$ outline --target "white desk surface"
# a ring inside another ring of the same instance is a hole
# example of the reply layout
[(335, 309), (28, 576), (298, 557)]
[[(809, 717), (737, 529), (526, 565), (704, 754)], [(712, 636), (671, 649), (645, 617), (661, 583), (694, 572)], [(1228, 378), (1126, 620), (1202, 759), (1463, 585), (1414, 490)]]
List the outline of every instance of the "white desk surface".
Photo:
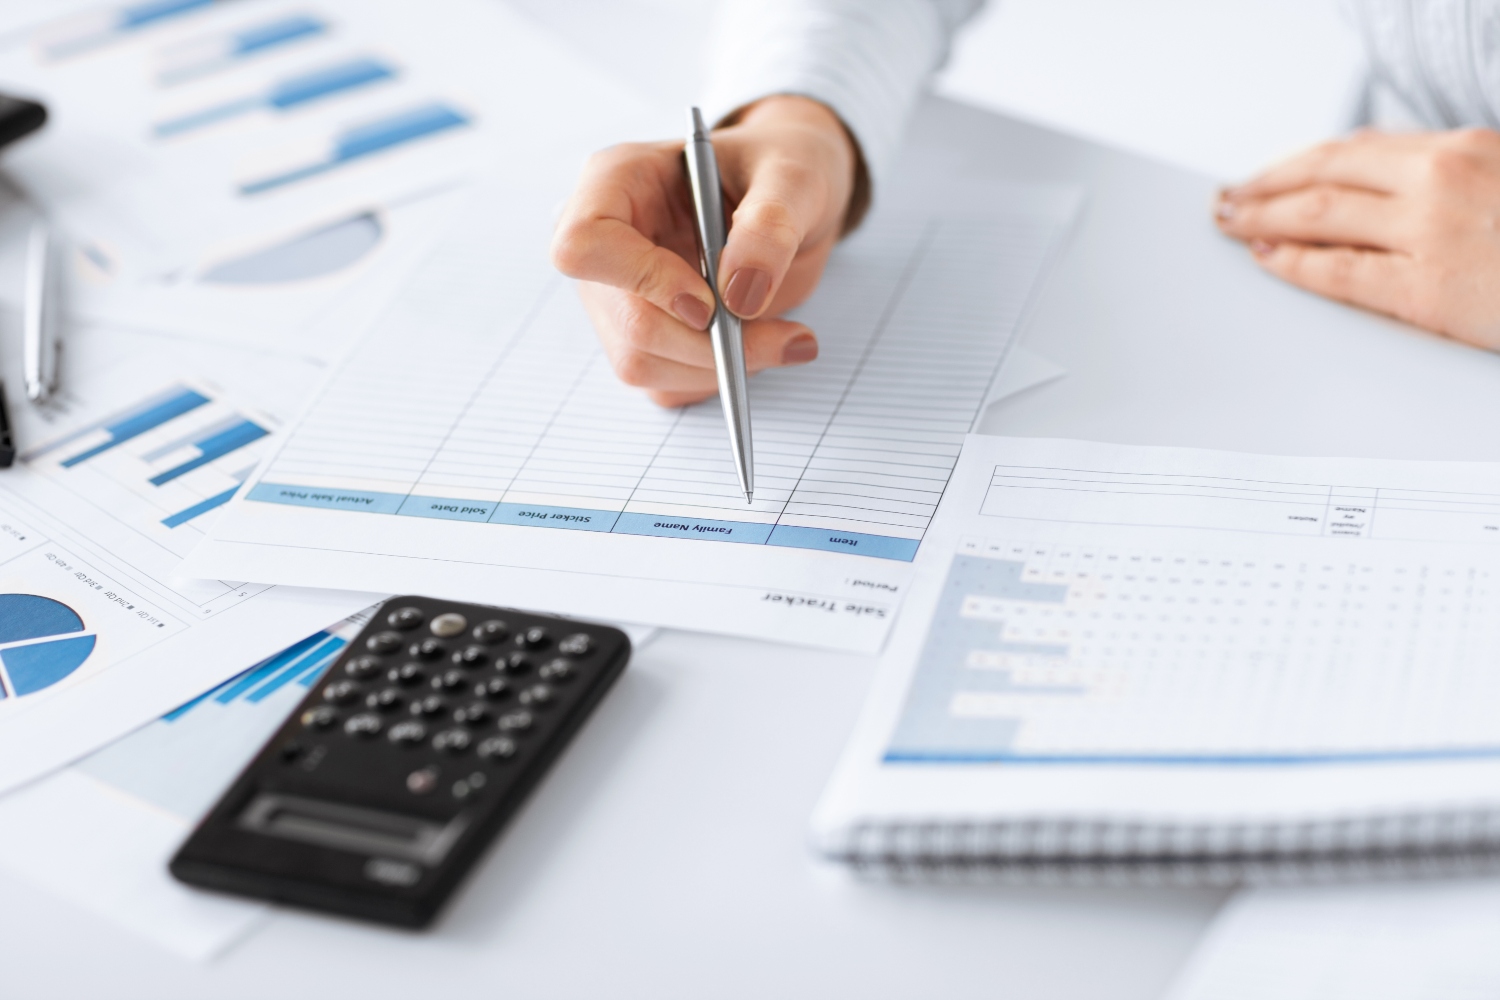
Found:
[[(17, 997), (391, 997), (478, 994), (519, 998), (1017, 997), (1149, 1000), (1161, 993), (1224, 896), (1215, 891), (896, 886), (858, 883), (813, 862), (803, 846), (807, 817), (858, 710), (873, 664), (863, 658), (686, 634), (666, 634), (646, 649), (435, 930), (419, 936), (285, 911), (225, 957), (207, 965), (183, 964), (111, 926), (20, 884), (0, 879), (0, 994)], [(1037, 305), (1024, 342), (1070, 369), (1069, 377), (1001, 404), (987, 422), (988, 431), (1295, 453), (1500, 460), (1500, 359), (1313, 299), (1260, 275), (1242, 250), (1217, 237), (1207, 218), (1213, 185), (1201, 177), (950, 103), (931, 100), (918, 115), (913, 142), (950, 151), (977, 174), (1082, 181), (1092, 192), (1080, 229)]]

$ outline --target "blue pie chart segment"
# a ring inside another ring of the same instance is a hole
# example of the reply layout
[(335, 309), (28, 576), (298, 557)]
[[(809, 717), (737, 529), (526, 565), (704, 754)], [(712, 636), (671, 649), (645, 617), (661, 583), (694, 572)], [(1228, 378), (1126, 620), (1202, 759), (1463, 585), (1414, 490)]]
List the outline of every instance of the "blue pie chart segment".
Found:
[(85, 662), (95, 646), (96, 635), (84, 635), (14, 647), (0, 651), (0, 658), (3, 662), (15, 694), (23, 696), (53, 685), (76, 670)]
[(68, 606), (50, 598), (25, 594), (0, 594), (0, 644), (84, 631), (84, 623), (76, 612)]

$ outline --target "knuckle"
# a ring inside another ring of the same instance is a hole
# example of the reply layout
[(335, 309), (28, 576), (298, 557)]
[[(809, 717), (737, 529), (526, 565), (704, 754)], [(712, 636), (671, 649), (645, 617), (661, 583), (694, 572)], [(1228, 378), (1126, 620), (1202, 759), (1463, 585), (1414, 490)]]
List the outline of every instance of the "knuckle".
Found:
[(564, 223), (556, 230), (550, 249), (550, 255), (553, 266), (559, 271), (571, 277), (581, 277), (588, 260), (588, 253), (586, 247), (586, 239), (580, 231), (580, 227), (573, 223)]
[(779, 199), (764, 199), (745, 204), (735, 213), (735, 225), (745, 225), (761, 239), (768, 241), (780, 249), (793, 250), (800, 244), (800, 234), (791, 207)]
[(1335, 194), (1326, 187), (1318, 186), (1308, 190), (1297, 202), (1295, 211), (1300, 222), (1307, 223), (1315, 223), (1326, 219), (1330, 214), (1334, 206)]
[(1453, 143), (1439, 146), (1431, 151), (1426, 158), (1425, 167), (1426, 178), (1430, 183), (1441, 186), (1463, 183), (1472, 177), (1479, 165), (1474, 151), (1461, 144)]
[(637, 388), (647, 387), (651, 384), (652, 362), (650, 356), (636, 350), (628, 349), (618, 353), (612, 360), (612, 367), (618, 379), (625, 384)]
[(621, 341), (631, 349), (637, 351), (648, 350), (651, 344), (654, 327), (651, 305), (637, 296), (626, 295), (621, 297), (617, 315), (617, 327)]

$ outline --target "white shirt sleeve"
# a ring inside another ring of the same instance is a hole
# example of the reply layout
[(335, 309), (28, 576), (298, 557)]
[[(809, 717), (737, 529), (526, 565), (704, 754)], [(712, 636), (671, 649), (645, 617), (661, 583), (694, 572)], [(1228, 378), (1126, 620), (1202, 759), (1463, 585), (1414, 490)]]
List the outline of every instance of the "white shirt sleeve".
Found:
[(985, 0), (727, 0), (722, 9), (710, 54), (710, 82), (702, 103), (706, 119), (716, 122), (754, 100), (773, 94), (795, 94), (816, 99), (834, 109), (857, 140), (872, 178), (877, 182), (900, 140), (907, 119), (929, 77), (946, 60), (952, 35)]

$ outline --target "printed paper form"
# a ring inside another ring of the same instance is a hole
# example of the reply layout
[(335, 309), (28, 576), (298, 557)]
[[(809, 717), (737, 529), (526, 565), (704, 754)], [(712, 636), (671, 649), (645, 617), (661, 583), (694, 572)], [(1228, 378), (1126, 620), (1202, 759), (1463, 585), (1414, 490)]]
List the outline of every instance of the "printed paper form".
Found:
[(919, 576), (888, 647), (872, 699), (820, 814), (819, 830), (834, 839), (870, 815), (1018, 818), (1119, 817), (1142, 823), (1266, 823), (1478, 807), (1500, 800), (1500, 680), (1492, 666), (1500, 657), (1500, 468), (1489, 464), (1272, 457), (1194, 450), (971, 436), (918, 563)]
[(331, 585), (341, 579), (422, 581), (419, 589), (620, 619), (856, 649), (878, 649), (965, 435), (987, 401), (1033, 289), (1075, 209), (1075, 196), (1048, 188), (1006, 188), (970, 212), (891, 203), (834, 255), (818, 294), (797, 315), (819, 333), (823, 354), (812, 365), (758, 375), (750, 388), (758, 455), (755, 503), (738, 494), (717, 400), (675, 411), (655, 407), (612, 374), (573, 289), (537, 259), (551, 220), (518, 220), (496, 204), (475, 210), (333, 379), (191, 565), (191, 571)]

